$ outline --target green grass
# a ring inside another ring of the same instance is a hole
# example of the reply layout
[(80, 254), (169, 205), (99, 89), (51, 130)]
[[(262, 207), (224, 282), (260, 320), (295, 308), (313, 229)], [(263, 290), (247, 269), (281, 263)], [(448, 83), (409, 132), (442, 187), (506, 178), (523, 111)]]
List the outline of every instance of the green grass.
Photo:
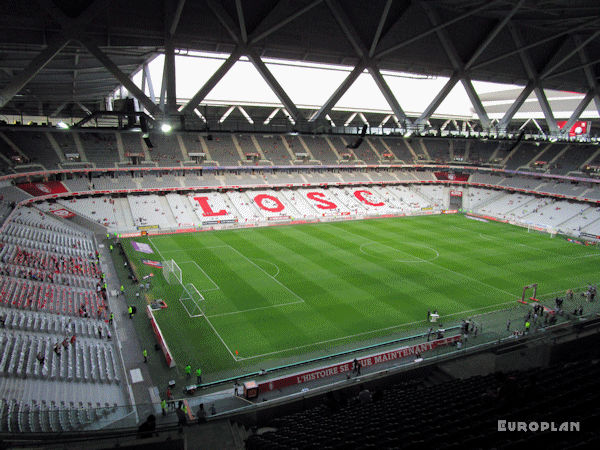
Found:
[[(402, 332), (426, 329), (426, 311), (437, 309), (445, 321), (516, 304), (524, 285), (537, 282), (541, 296), (581, 285), (597, 279), (600, 252), (595, 248), (572, 244), (559, 237), (552, 239), (547, 234), (529, 233), (525, 229), (499, 223), (482, 223), (457, 216), (429, 216), (273, 227), (162, 236), (134, 239), (154, 246), (154, 256), (135, 252), (127, 241), (124, 246), (139, 275), (155, 272), (151, 297), (165, 299), (170, 307), (155, 314), (179, 367), (201, 365), (208, 380), (323, 354), (397, 336)], [(174, 259), (182, 269), (184, 283), (193, 283), (206, 299), (201, 305), (206, 317), (190, 317), (180, 302), (181, 286), (168, 286), (159, 270), (142, 264), (142, 258), (159, 260)]]

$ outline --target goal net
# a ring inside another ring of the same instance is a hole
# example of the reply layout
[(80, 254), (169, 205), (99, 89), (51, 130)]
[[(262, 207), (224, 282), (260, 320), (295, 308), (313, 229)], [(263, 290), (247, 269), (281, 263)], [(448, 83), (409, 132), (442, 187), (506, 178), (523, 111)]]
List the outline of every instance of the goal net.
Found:
[(202, 295), (196, 288), (193, 283), (188, 283), (183, 286), (182, 293), (180, 297), (180, 301), (183, 306), (190, 317), (198, 317), (204, 315), (202, 308), (202, 302), (204, 301), (204, 297)]
[(557, 231), (553, 227), (545, 225), (535, 224), (528, 224), (527, 228), (529, 233), (535, 232), (533, 233), (545, 233), (549, 234), (551, 238), (553, 238), (557, 235)]
[(166, 280), (169, 285), (182, 284), (182, 273), (181, 269), (173, 259), (163, 262), (163, 274)]

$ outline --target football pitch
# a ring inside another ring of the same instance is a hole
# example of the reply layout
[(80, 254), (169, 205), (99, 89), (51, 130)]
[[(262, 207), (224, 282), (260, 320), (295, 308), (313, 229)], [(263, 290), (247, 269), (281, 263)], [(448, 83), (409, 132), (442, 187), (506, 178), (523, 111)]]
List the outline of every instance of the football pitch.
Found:
[[(230, 373), (241, 373), (251, 367), (273, 367), (286, 362), (360, 346), (378, 339), (392, 339), (405, 330), (424, 331), (430, 326), (425, 320), (428, 310), (438, 310), (442, 320), (456, 320), (516, 304), (524, 285), (539, 283), (538, 295), (550, 295), (597, 281), (600, 256), (599, 249), (570, 243), (560, 237), (551, 238), (548, 234), (528, 233), (526, 229), (495, 222), (482, 223), (457, 215), (447, 215), (323, 223), (157, 236), (131, 239), (151, 246), (153, 254), (138, 253), (127, 240), (124, 247), (139, 277), (154, 272), (149, 298), (163, 298), (169, 306), (155, 314), (178, 366), (202, 367), (208, 379)], [(173, 259), (181, 269), (183, 285), (192, 283), (205, 300), (180, 301), (183, 286), (167, 284), (160, 270), (142, 263), (143, 259), (162, 261)]]

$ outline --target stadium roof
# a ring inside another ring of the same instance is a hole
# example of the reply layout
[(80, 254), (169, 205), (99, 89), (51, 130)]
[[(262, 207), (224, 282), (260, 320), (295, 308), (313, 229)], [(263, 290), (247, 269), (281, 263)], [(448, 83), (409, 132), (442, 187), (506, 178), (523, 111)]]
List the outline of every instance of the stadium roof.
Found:
[(154, 100), (132, 86), (128, 76), (140, 69), (149, 58), (161, 53), (166, 53), (166, 112), (175, 114), (183, 105), (176, 105), (172, 58), (176, 49), (232, 53), (220, 69), (203, 85), (184, 112), (189, 114), (241, 55), (247, 55), (292, 116), (299, 116), (299, 111), (261, 60), (267, 57), (356, 66), (312, 120), (322, 119), (359, 74), (367, 69), (399, 120), (406, 121), (401, 99), (396, 98), (381, 75), (381, 69), (446, 76), (450, 79), (421, 116), (408, 122), (424, 123), (451, 89), (459, 83), (463, 85), (484, 128), (490, 126), (490, 120), (470, 80), (492, 81), (526, 86), (499, 124), (505, 126), (531, 92), (538, 98), (550, 129), (556, 131), (555, 121), (545, 99), (544, 89), (568, 90), (586, 94), (580, 105), (584, 109), (593, 101), (600, 111), (598, 77), (600, 62), (600, 13), (597, 0), (390, 0), (371, 0), (367, 2), (336, 0), (169, 0), (48, 0), (26, 1), (4, 1), (0, 24), (0, 113), (24, 112), (51, 115), (67, 108), (80, 110), (81, 114), (100, 108), (105, 98), (122, 83), (153, 115), (161, 115), (158, 86)]

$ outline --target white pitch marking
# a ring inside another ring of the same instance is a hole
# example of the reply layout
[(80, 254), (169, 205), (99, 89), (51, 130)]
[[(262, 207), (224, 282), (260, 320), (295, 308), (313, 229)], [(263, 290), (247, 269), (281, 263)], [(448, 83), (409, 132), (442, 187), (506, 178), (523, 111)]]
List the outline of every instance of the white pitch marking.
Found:
[[(215, 334), (220, 341), (227, 350), (234, 360), (234, 361), (238, 361), (238, 359), (229, 348), (223, 339), (212, 324), (209, 319), (206, 315), (202, 315)], [(163, 256), (158, 248), (152, 241), (149, 236), (148, 240), (151, 244), (157, 251), (163, 260), (164, 260), (164, 256)], [(180, 283), (180, 284), (183, 288), (183, 284)], [(189, 311), (188, 314), (189, 316)]]
[[(498, 288), (466, 275), (436, 264), (430, 261), (424, 260), (415, 256), (412, 256), (434, 266), (475, 282), (487, 287), (512, 296), (514, 295), (509, 292), (502, 289)], [(394, 249), (394, 248), (373, 240), (364, 237), (364, 236), (353, 233), (344, 229), (340, 227), (336, 227), (336, 229), (341, 230), (357, 238), (362, 238), (375, 243), (385, 246), (389, 248)], [(401, 252), (401, 250), (395, 249)]]
[(278, 265), (270, 261), (264, 259), (258, 258), (253, 258), (258, 261), (262, 261), (273, 266), (277, 269), (277, 271), (275, 275), (272, 276), (274, 277), (278, 277), (276, 276), (280, 273), (280, 269)]
[[(382, 331), (386, 331), (420, 323), (424, 321), (415, 321), (413, 322), (405, 323), (392, 326), (345, 336), (298, 346), (275, 351), (263, 354), (244, 357), (239, 357), (238, 361), (253, 359), (296, 350), (304, 348), (328, 343), (355, 337), (376, 333)], [(493, 307), (501, 306), (514, 303), (514, 301), (510, 301), (486, 306), (484, 307), (465, 311), (461, 311), (454, 313), (441, 316), (443, 317), (448, 317), (481, 310)]]
[(179, 262), (179, 264), (194, 264), (199, 270), (203, 272), (206, 277), (215, 287), (214, 289), (203, 289), (200, 291), (205, 292), (210, 292), (215, 291), (220, 289), (219, 285), (208, 275), (196, 261), (181, 261), (183, 262)]
[(303, 302), (305, 302), (305, 300), (300, 296), (293, 291), (278, 280), (273, 276), (268, 273), (263, 269), (236, 249), (230, 245), (226, 245), (238, 254), (260, 270), (272, 279), (278, 284), (297, 298)]

